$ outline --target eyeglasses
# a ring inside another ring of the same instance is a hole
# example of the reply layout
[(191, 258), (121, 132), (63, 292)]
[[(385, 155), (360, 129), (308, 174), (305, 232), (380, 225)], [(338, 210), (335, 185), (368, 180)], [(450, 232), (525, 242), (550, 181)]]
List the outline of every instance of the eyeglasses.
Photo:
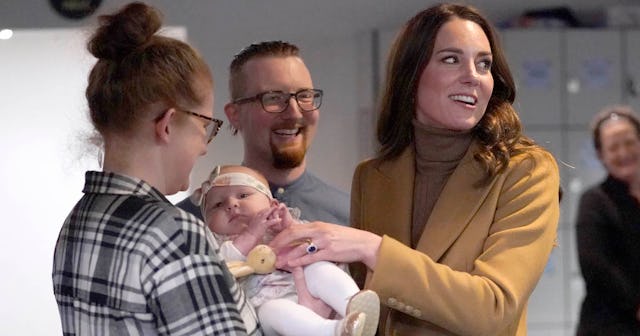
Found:
[(294, 93), (290, 93), (279, 91), (269, 91), (260, 93), (252, 97), (242, 98), (234, 100), (233, 103), (238, 104), (243, 104), (259, 100), (264, 111), (271, 113), (280, 113), (284, 111), (288, 108), (291, 97), (295, 97), (296, 102), (302, 111), (307, 112), (313, 111), (318, 109), (322, 102), (323, 91), (319, 89), (303, 89)]
[(207, 121), (205, 129), (207, 136), (207, 144), (211, 142), (213, 138), (217, 135), (224, 121), (218, 119), (209, 117), (201, 114), (186, 110), (178, 109), (178, 110), (188, 114), (194, 116), (201, 118)]

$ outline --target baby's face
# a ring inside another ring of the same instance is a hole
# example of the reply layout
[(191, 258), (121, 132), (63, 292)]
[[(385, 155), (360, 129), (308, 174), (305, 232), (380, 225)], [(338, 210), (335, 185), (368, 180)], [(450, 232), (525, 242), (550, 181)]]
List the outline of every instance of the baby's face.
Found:
[(218, 234), (229, 235), (235, 235), (241, 233), (249, 224), (252, 218), (259, 212), (270, 207), (272, 203), (266, 195), (249, 186), (218, 186), (210, 189), (206, 196), (206, 206), (204, 212), (204, 217), (210, 230)]

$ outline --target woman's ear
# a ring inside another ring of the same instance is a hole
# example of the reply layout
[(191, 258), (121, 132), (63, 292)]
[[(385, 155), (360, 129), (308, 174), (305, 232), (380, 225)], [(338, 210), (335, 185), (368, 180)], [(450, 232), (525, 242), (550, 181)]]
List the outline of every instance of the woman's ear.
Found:
[(156, 121), (155, 128), (155, 134), (157, 139), (162, 142), (167, 143), (169, 142), (169, 136), (172, 131), (171, 126), (172, 128), (171, 121), (176, 112), (175, 108), (170, 108), (163, 113)]

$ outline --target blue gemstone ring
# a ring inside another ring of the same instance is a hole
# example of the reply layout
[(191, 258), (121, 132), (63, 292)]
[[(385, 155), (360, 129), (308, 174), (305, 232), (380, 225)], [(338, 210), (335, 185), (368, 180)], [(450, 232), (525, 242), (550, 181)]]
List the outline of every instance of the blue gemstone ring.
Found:
[(306, 251), (308, 254), (312, 254), (318, 251), (318, 247), (309, 239), (306, 240), (306, 241), (308, 244)]

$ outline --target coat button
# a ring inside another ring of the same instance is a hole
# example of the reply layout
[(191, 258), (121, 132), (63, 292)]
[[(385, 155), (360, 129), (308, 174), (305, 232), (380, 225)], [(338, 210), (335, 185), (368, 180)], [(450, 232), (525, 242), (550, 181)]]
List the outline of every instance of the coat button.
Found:
[(394, 297), (390, 297), (387, 301), (388, 305), (391, 307), (395, 307), (397, 304), (397, 299), (393, 298)]

